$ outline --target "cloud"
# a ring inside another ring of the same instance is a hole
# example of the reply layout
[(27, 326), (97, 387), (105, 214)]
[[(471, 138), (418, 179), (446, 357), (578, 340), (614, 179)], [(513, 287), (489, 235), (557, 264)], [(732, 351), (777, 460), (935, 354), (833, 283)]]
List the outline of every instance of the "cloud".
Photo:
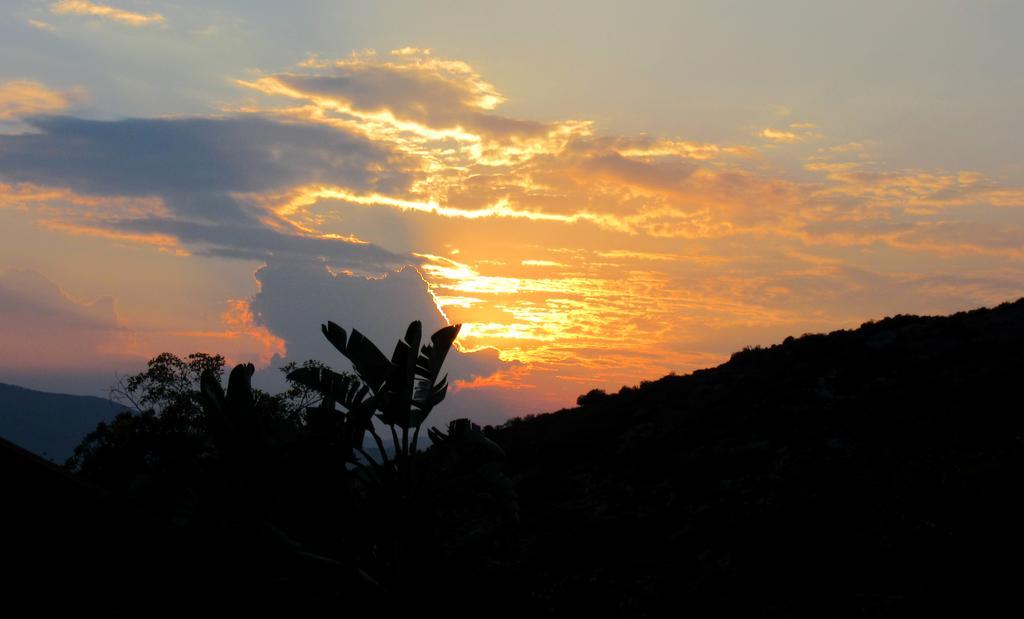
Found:
[(771, 142), (791, 144), (815, 139), (819, 139), (825, 137), (820, 133), (815, 130), (817, 126), (813, 123), (791, 123), (786, 129), (765, 128), (757, 134), (762, 138)]
[[(551, 387), (535, 375), (561, 376), (566, 373), (587, 374), (593, 382), (638, 379), (695, 362), (690, 350), (651, 350), (650, 345), (681, 329), (698, 329), (697, 322), (714, 314), (720, 321), (734, 304), (720, 304), (722, 294), (699, 297), (679, 292), (690, 282), (675, 282), (666, 273), (636, 264), (630, 251), (615, 254), (628, 264), (611, 264), (601, 261), (599, 252), (569, 251), (559, 252), (561, 260), (528, 260), (531, 265), (544, 265), (543, 269), (494, 266), (473, 266), (438, 256), (427, 256), (422, 269), (430, 283), (435, 299), (452, 321), (465, 322), (460, 340), (467, 350), (493, 345), (502, 351), (502, 358), (517, 360), (529, 365), (535, 376), (509, 370), (489, 380), (471, 383), (536, 388), (533, 397), (551, 397)], [(648, 261), (648, 257), (640, 253), (639, 260)]]
[(809, 170), (824, 173), (831, 183), (815, 191), (814, 197), (822, 201), (840, 199), (892, 209), (922, 213), (972, 204), (984, 204), (994, 206), (1024, 206), (1024, 189), (1002, 186), (978, 172), (910, 169), (888, 169), (860, 162), (815, 160), (804, 166)]
[[(223, 116), (93, 121), (70, 117), (24, 117), (28, 132), (0, 137), (0, 207), (25, 211), (50, 228), (156, 245), (174, 253), (255, 261), (258, 290), (251, 298), (230, 299), (221, 328), (178, 334), (183, 341), (225, 346), (268, 363), (273, 359), (341, 361), (317, 328), (327, 319), (360, 329), (388, 349), (411, 319), (426, 320), (428, 330), (452, 321), (464, 323), (459, 353), (452, 357), (453, 391), (450, 410), (500, 410), (527, 403), (562, 404), (596, 384), (606, 388), (715, 363), (736, 348), (810, 330), (826, 330), (895, 311), (953, 309), (1000, 300), (1019, 291), (1024, 189), (977, 171), (886, 166), (870, 142), (829, 143), (811, 122), (766, 128), (748, 144), (701, 142), (670, 136), (603, 134), (588, 120), (535, 121), (503, 115), (504, 95), (469, 65), (412, 48), (386, 54), (360, 53), (335, 62), (313, 58), (293, 70), (269, 73), (239, 82), (256, 96), (244, 108)], [(823, 140), (814, 147), (778, 148), (779, 143)], [(786, 169), (800, 153), (812, 152), (801, 169)], [(514, 392), (515, 403), (501, 402), (497, 394)]]
[[(222, 118), (136, 119), (113, 121), (91, 121), (68, 117), (34, 118), (28, 121), (35, 132), (0, 136), (0, 180), (16, 184), (24, 195), (29, 184), (54, 200), (27, 199), (23, 201), (66, 228), (151, 237), (162, 246), (169, 236), (203, 253), (261, 259), (273, 256), (325, 259), (337, 266), (375, 270), (405, 263), (407, 259), (365, 242), (307, 232), (281, 219), (251, 196), (272, 193), (299, 184), (331, 180), (364, 191), (398, 192), (410, 181), (404, 158), (358, 137), (329, 128), (283, 123), (251, 115)], [(133, 199), (135, 209), (103, 208)], [(96, 209), (80, 209), (78, 204), (101, 198)], [(16, 202), (19, 195), (8, 196), (5, 201)]]
[(90, 302), (73, 299), (40, 274), (29, 270), (0, 270), (0, 331), (3, 335), (3, 352), (0, 356), (0, 371), (7, 373), (43, 368), (63, 371), (77, 368), (103, 366), (111, 367), (125, 358), (117, 352), (123, 348), (129, 333), (120, 323), (114, 309), (113, 301), (109, 296)]
[(140, 27), (165, 23), (165, 17), (159, 13), (145, 14), (120, 9), (106, 5), (90, 2), (86, 0), (61, 0), (50, 5), (51, 13), (59, 15), (66, 14), (85, 15), (113, 21), (135, 27)]
[(28, 19), (27, 23), (36, 29), (51, 32), (57, 31), (55, 27), (47, 22), (42, 20), (32, 19)]
[[(848, 151), (822, 151), (806, 167), (825, 179), (796, 181), (765, 172), (755, 147), (694, 142), (650, 136), (596, 136), (590, 123), (574, 121), (539, 123), (506, 118), (495, 113), (505, 97), (466, 63), (442, 59), (422, 50), (406, 49), (384, 56), (364, 52), (339, 61), (309, 60), (300, 72), (272, 74), (243, 84), (268, 94), (299, 100), (302, 105), (219, 118), (140, 119), (100, 122), (63, 117), (32, 119), (33, 134), (6, 137), (0, 160), (6, 180), (52, 186), (55, 178), (78, 193), (161, 197), (165, 216), (127, 218), (89, 227), (125, 234), (170, 236), (201, 245), (198, 253), (263, 259), (274, 254), (269, 248), (239, 242), (250, 235), (291, 254), (325, 255), (311, 248), (333, 245), (355, 255), (334, 261), (335, 266), (369, 260), (375, 251), (349, 234), (324, 239), (322, 203), (331, 202), (472, 220), (491, 218), (586, 225), (629, 235), (687, 239), (721, 238), (754, 232), (801, 236), (826, 219), (839, 227), (855, 210), (868, 217), (887, 200), (907, 209), (963, 204), (965, 199), (1002, 204), (1020, 203), (1024, 193), (969, 175), (865, 170), (862, 164), (830, 160)], [(811, 123), (793, 123), (788, 129), (797, 137), (817, 136)], [(210, 243), (216, 227), (222, 226), (224, 243)], [(390, 268), (401, 263), (391, 256)]]
[(360, 132), (370, 138), (414, 150), (418, 147), (447, 145), (447, 152), (438, 159), (449, 165), (457, 162), (496, 166), (524, 160), (538, 154), (561, 149), (572, 136), (589, 134), (590, 123), (574, 121), (549, 123), (505, 117), (492, 112), (506, 98), (465, 62), (439, 58), (424, 50), (405, 48), (383, 57), (371, 52), (353, 54), (350, 58), (333, 61), (313, 59), (302, 64), (302, 71), (274, 73), (252, 80), (238, 80), (239, 84), (269, 95), (302, 101), (304, 108), (279, 110), (287, 114)]
[(758, 134), (763, 138), (769, 140), (778, 142), (793, 143), (802, 141), (802, 137), (795, 133), (788, 131), (779, 130), (770, 128), (765, 128)]
[(23, 80), (15, 80), (0, 83), (0, 122), (18, 120), (42, 114), (51, 114), (63, 111), (80, 101), (83, 95), (80, 91), (60, 91), (49, 88), (39, 82)]
[(74, 190), (87, 194), (158, 195), (171, 196), (171, 207), (182, 213), (211, 219), (236, 218), (240, 213), (225, 205), (203, 204), (202, 195), (266, 191), (301, 183), (315, 182), (329, 179), (358, 189), (395, 190), (408, 180), (399, 157), (356, 136), (324, 128), (277, 122), (254, 115), (219, 118), (131, 119), (112, 121), (94, 121), (68, 117), (33, 118), (29, 123), (36, 132), (2, 137), (3, 150), (0, 154), (0, 168), (6, 177), (43, 184), (58, 177)]
[[(327, 198), (363, 205), (430, 212), (447, 217), (471, 219), (495, 218), (587, 224), (618, 232), (676, 238), (721, 237), (764, 222), (800, 200), (791, 182), (764, 176), (746, 166), (757, 150), (749, 146), (714, 144), (652, 136), (595, 136), (592, 122), (571, 120), (541, 123), (502, 116), (498, 110), (505, 97), (466, 63), (442, 59), (423, 50), (405, 49), (386, 55), (360, 53), (338, 61), (312, 59), (293, 72), (281, 72), (238, 83), (267, 95), (299, 102), (299, 107), (263, 108), (264, 113), (353, 131), (421, 162), (415, 181), (403, 195), (368, 195), (337, 184), (300, 187), (291, 195), (287, 218), (302, 222), (307, 207)], [(809, 133), (808, 125), (795, 129)]]
[(227, 308), (221, 315), (222, 329), (206, 331), (177, 331), (162, 335), (161, 340), (169, 336), (175, 340), (169, 349), (178, 350), (211, 350), (224, 354), (229, 364), (254, 362), (257, 368), (264, 369), (276, 358), (284, 357), (287, 353), (287, 344), (283, 339), (273, 334), (264, 326), (256, 321), (248, 299), (227, 299)]
[(115, 310), (115, 301), (110, 295), (91, 301), (75, 299), (37, 271), (8, 269), (0, 273), (0, 380), (43, 389), (69, 390), (106, 395), (106, 388), (113, 384), (117, 374), (139, 370), (147, 360), (164, 351), (182, 355), (198, 351), (223, 353), (231, 363), (255, 361), (264, 368), (273, 357), (286, 355), (285, 342), (254, 321), (247, 299), (229, 299), (216, 330), (136, 329), (126, 324)]
[[(317, 358), (323, 360), (335, 357), (339, 354), (323, 337), (319, 327), (330, 319), (347, 329), (358, 329), (376, 343), (389, 355), (394, 344), (412, 320), (421, 320), (425, 333), (431, 333), (449, 323), (440, 312), (426, 283), (416, 269), (410, 266), (375, 278), (370, 278), (334, 272), (324, 266), (307, 263), (269, 263), (255, 272), (259, 290), (251, 299), (250, 308), (256, 321), (287, 341), (289, 356), (293, 359)], [(453, 358), (451, 367), (467, 380), (475, 376), (484, 376), (506, 367), (491, 351), (480, 354), (460, 354)]]

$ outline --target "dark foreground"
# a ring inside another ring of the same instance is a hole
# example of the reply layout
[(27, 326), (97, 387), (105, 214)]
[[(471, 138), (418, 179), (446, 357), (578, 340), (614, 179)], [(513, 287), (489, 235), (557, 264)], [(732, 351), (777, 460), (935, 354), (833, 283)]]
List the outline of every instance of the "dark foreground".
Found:
[(5, 563), (15, 569), (3, 587), (38, 609), (84, 614), (106, 609), (113, 616), (208, 615), (339, 616), (367, 612), (380, 617), (427, 610), (478, 616), (644, 616), (901, 617), (930, 613), (979, 615), (1008, 604), (1016, 615), (1024, 605), (1017, 596), (1024, 572), (1024, 301), (943, 318), (894, 317), (850, 331), (796, 338), (770, 348), (742, 351), (718, 368), (670, 377), (608, 395), (595, 391), (581, 398), (581, 407), (486, 429), (508, 456), (504, 472), (516, 482), (519, 522), (492, 520), (459, 504), (437, 503), (432, 555), (409, 559), (424, 584), (412, 600), (397, 601), (348, 574), (296, 565), (283, 570), (272, 554), (238, 542), (252, 536), (196, 537), (112, 494), (3, 444)]

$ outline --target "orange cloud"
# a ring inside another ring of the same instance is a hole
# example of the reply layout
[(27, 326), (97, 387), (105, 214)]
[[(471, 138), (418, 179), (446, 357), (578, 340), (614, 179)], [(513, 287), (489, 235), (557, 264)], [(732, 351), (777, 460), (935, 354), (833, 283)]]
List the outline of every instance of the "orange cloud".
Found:
[(779, 142), (792, 143), (802, 141), (802, 137), (795, 133), (787, 131), (765, 128), (758, 134), (762, 137), (766, 139)]
[(287, 353), (286, 342), (272, 333), (264, 326), (256, 322), (249, 299), (229, 299), (228, 304), (228, 310), (221, 316), (228, 329), (223, 336), (232, 338), (241, 337), (247, 338), (259, 345), (258, 359), (260, 366), (266, 367), (275, 356), (283, 358)]
[(50, 5), (51, 14), (68, 14), (92, 16), (113, 21), (135, 27), (145, 26), (164, 23), (165, 19), (163, 15), (157, 13), (147, 14), (137, 13), (83, 0), (61, 0)]
[(475, 376), (470, 380), (455, 379), (452, 384), (456, 392), (464, 390), (485, 389), (493, 388), (507, 390), (517, 390), (530, 389), (536, 387), (528, 382), (531, 368), (525, 365), (518, 365), (507, 370), (503, 370), (487, 376)]
[(406, 47), (383, 57), (373, 52), (354, 53), (350, 58), (327, 62), (314, 57), (299, 65), (305, 72), (274, 74), (252, 80), (238, 80), (239, 84), (268, 95), (303, 101), (303, 107), (277, 109), (278, 114), (326, 124), (362, 134), (374, 140), (388, 142), (410, 154), (429, 155), (440, 168), (466, 165), (500, 166), (523, 161), (538, 155), (560, 151), (573, 137), (590, 134), (590, 123), (578, 121), (546, 123), (509, 118), (492, 113), (506, 98), (467, 63), (435, 57), (429, 51)]
[(15, 80), (0, 83), (0, 121), (9, 121), (41, 114), (49, 114), (64, 111), (82, 99), (82, 91), (60, 91), (51, 89), (36, 81)]
[[(245, 228), (203, 221), (206, 212), (184, 210), (161, 184), (153, 197), (88, 196), (31, 182), (0, 184), (0, 205), (31, 211), (46, 226), (160, 245), (167, 251), (210, 253), (264, 263), (259, 276), (272, 284), (250, 300), (232, 300), (222, 322), (175, 336), (253, 355), (262, 362), (323, 344), (317, 333), (290, 326), (297, 315), (310, 324), (323, 320), (320, 299), (338, 313), (385, 324), (378, 304), (358, 299), (392, 289), (387, 311), (417, 313), (464, 325), (456, 348), (522, 364), (496, 373), (493, 364), (453, 383), (458, 390), (513, 389), (565, 402), (585, 386), (620, 384), (712, 364), (736, 349), (801, 332), (837, 328), (896, 311), (942, 311), (990, 302), (1021, 293), (1024, 223), (1013, 209), (1024, 206), (1024, 189), (980, 171), (886, 166), (870, 142), (829, 143), (812, 123), (791, 123), (749, 136), (755, 144), (715, 143), (648, 135), (605, 135), (591, 120), (537, 121), (502, 116), (503, 94), (468, 64), (440, 58), (425, 50), (407, 48), (380, 55), (364, 52), (335, 62), (311, 57), (293, 72), (268, 74), (238, 83), (264, 97), (232, 119), (232, 136), (274, 136), (250, 121), (303, 133), (286, 148), (262, 143), (237, 166), (239, 146), (223, 157), (225, 176), (255, 168), (270, 170), (255, 181), (218, 188), (211, 205), (229, 198)], [(391, 266), (417, 261), (420, 271), (367, 281), (374, 264)], [(375, 252), (328, 261), (324, 243)], [(813, 152), (801, 170), (780, 166), (781, 152)], [(813, 148), (780, 149), (775, 145), (823, 140)], [(331, 167), (352, 157), (353, 150), (368, 154), (351, 166)], [(298, 161), (285, 172), (267, 164)], [(203, 127), (205, 136), (213, 119), (191, 119)], [(231, 235), (233, 244), (213, 245), (213, 240)]]
[(787, 143), (791, 144), (810, 140), (823, 138), (824, 136), (816, 131), (816, 125), (813, 123), (792, 123), (784, 130), (772, 128), (765, 128), (757, 134), (763, 139), (778, 143)]

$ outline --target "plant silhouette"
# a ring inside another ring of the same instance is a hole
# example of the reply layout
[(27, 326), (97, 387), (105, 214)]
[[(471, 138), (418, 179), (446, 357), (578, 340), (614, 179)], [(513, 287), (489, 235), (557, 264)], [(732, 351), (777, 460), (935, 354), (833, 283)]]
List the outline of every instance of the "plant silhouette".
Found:
[[(365, 526), (377, 544), (367, 554), (377, 559), (391, 586), (400, 591), (408, 591), (415, 586), (411, 572), (415, 557), (436, 554), (430, 508), (417, 491), (423, 477), (414, 470), (420, 429), (434, 407), (444, 400), (447, 392), (447, 375), (441, 376), (441, 368), (462, 325), (445, 326), (431, 335), (429, 343), (422, 345), (422, 329), (420, 321), (413, 321), (396, 345), (390, 359), (368, 338), (354, 328), (350, 333), (333, 322), (322, 325), (322, 332), (331, 344), (352, 363), (356, 376), (340, 374), (326, 367), (302, 367), (288, 374), (289, 380), (319, 392), (323, 397), (320, 405), (306, 413), (310, 426), (330, 434), (355, 471), (363, 488), (361, 505)], [(394, 446), (390, 453), (375, 426), (375, 421), (388, 428)], [(363, 444), (367, 436), (372, 437), (378, 453), (376, 458), (365, 450)], [(420, 526), (410, 527), (409, 522), (418, 522)]]
[[(63, 471), (0, 440), (0, 469), (7, 472), (13, 582), (6, 590), (40, 609), (39, 615), (256, 616), (320, 617), (367, 613), (384, 617), (427, 611), (449, 616), (664, 616), (668, 607), (710, 617), (751, 615), (799, 617), (977, 615), (1019, 606), (1019, 572), (1005, 561), (1024, 552), (1020, 487), (1024, 464), (1019, 378), (1024, 369), (1024, 305), (1024, 301), (945, 317), (896, 316), (853, 330), (788, 338), (779, 345), (742, 351), (716, 368), (581, 396), (578, 407), (481, 429), (466, 419), (431, 428), (429, 415), (447, 394), (442, 368), (454, 333), (427, 340), (410, 327), (389, 359), (359, 333), (324, 327), (357, 370), (337, 373), (314, 361), (291, 367), (287, 393), (268, 395), (250, 386), (254, 368), (246, 363), (226, 373), (218, 356), (158, 356), (147, 371), (121, 383), (136, 409), (96, 428)], [(428, 434), (432, 445), (420, 451), (417, 428)]]
[[(427, 428), (431, 448), (420, 449), (420, 433), (432, 410), (446, 399), (449, 379), (442, 369), (461, 326), (445, 326), (425, 338), (420, 321), (410, 323), (389, 357), (357, 330), (346, 331), (331, 321), (321, 327), (325, 336), (353, 366), (354, 372), (338, 372), (315, 360), (284, 366), (289, 390), (273, 396), (252, 387), (255, 366), (241, 363), (226, 373), (222, 356), (197, 353), (183, 359), (167, 353), (155, 357), (145, 372), (120, 379), (113, 392), (135, 408), (91, 433), (67, 466), (101, 485), (191, 542), (211, 567), (237, 565), (230, 589), (238, 593), (257, 580), (265, 583), (262, 594), (281, 601), (301, 598), (309, 610), (344, 598), (348, 609), (381, 600), (398, 611), (413, 610), (415, 601), (445, 585), (445, 576), (477, 560), (463, 542), (500, 531), (519, 517), (514, 483), (504, 475), (505, 453), (479, 427), (465, 419), (452, 421), (445, 430)], [(227, 600), (236, 594), (224, 588), (216, 594)], [(250, 596), (254, 609), (262, 603)]]
[[(337, 373), (325, 367), (303, 367), (288, 374), (288, 379), (320, 392), (324, 398), (317, 415), (338, 405), (343, 409), (343, 425), (351, 451), (359, 454), (379, 472), (404, 473), (407, 482), (411, 473), (411, 456), (417, 451), (420, 428), (433, 408), (445, 399), (447, 391), (447, 375), (439, 378), (441, 368), (462, 325), (446, 326), (433, 333), (428, 344), (421, 346), (422, 329), (420, 321), (413, 321), (408, 327), (404, 338), (398, 341), (390, 360), (373, 342), (354, 328), (350, 334), (332, 321), (322, 326), (322, 331), (330, 343), (352, 363), (359, 379)], [(375, 418), (389, 428), (394, 446), (393, 457), (389, 457), (383, 441), (372, 424)], [(379, 459), (373, 458), (361, 448), (366, 434), (372, 436), (379, 451)]]

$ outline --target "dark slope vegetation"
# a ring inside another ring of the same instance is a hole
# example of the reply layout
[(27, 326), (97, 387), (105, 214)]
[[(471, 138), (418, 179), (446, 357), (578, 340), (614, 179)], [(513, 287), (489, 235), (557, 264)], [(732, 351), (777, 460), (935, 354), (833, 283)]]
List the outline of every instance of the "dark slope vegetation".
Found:
[[(288, 484), (269, 485), (252, 505), (236, 499), (252, 471), (213, 464), (201, 479), (223, 489), (189, 512), (189, 494), (167, 494), (161, 502), (140, 502), (135, 481), (126, 493), (99, 486), (0, 440), (0, 478), (5, 496), (0, 525), (5, 535), (4, 610), (24, 604), (38, 615), (329, 617), (408, 614), (436, 609), (446, 616), (765, 617), (991, 616), (1000, 602), (1018, 611), (1024, 541), (1024, 452), (1021, 397), (1024, 372), (1024, 306), (1024, 301), (942, 318), (897, 316), (850, 331), (804, 336), (767, 349), (744, 350), (721, 367), (663, 379), (608, 395), (595, 391), (581, 398), (582, 406), (485, 430), (505, 451), (504, 471), (516, 481), (519, 519), (493, 516), (508, 495), (494, 493), (495, 468), (469, 468), (454, 433), (421, 456), (429, 509), (386, 493), (377, 509), (353, 514), (333, 507), (347, 491), (316, 458), (316, 436), (257, 469)], [(340, 538), (348, 545), (393, 527), (421, 541), (408, 556), (409, 600), (380, 590), (297, 547), (334, 550), (328, 531), (351, 532)], [(263, 500), (289, 517), (274, 519), (288, 535), (249, 514)]]
[[(0, 530), (4, 571), (0, 579), (0, 616), (11, 617), (322, 617), (309, 608), (323, 603), (317, 594), (332, 587), (319, 573), (307, 573), (291, 565), (288, 553), (266, 554), (265, 536), (222, 532), (216, 537), (177, 526), (154, 513), (0, 437)], [(358, 611), (362, 608), (350, 602), (344, 607)], [(268, 594), (268, 582), (276, 586)], [(284, 581), (282, 574), (294, 580)]]
[(1018, 608), (1024, 545), (1024, 464), (1022, 388), (1024, 381), (1024, 301), (940, 318), (897, 316), (847, 331), (788, 339), (781, 345), (738, 352), (724, 365), (685, 376), (671, 376), (608, 396), (592, 391), (578, 408), (511, 423), (492, 435), (507, 451), (518, 486), (523, 521), (518, 547), (497, 562), (504, 591), (527, 593), (523, 607), (606, 616), (661, 616), (660, 608), (694, 616), (902, 616), (923, 611), (974, 610), (1008, 600)]

